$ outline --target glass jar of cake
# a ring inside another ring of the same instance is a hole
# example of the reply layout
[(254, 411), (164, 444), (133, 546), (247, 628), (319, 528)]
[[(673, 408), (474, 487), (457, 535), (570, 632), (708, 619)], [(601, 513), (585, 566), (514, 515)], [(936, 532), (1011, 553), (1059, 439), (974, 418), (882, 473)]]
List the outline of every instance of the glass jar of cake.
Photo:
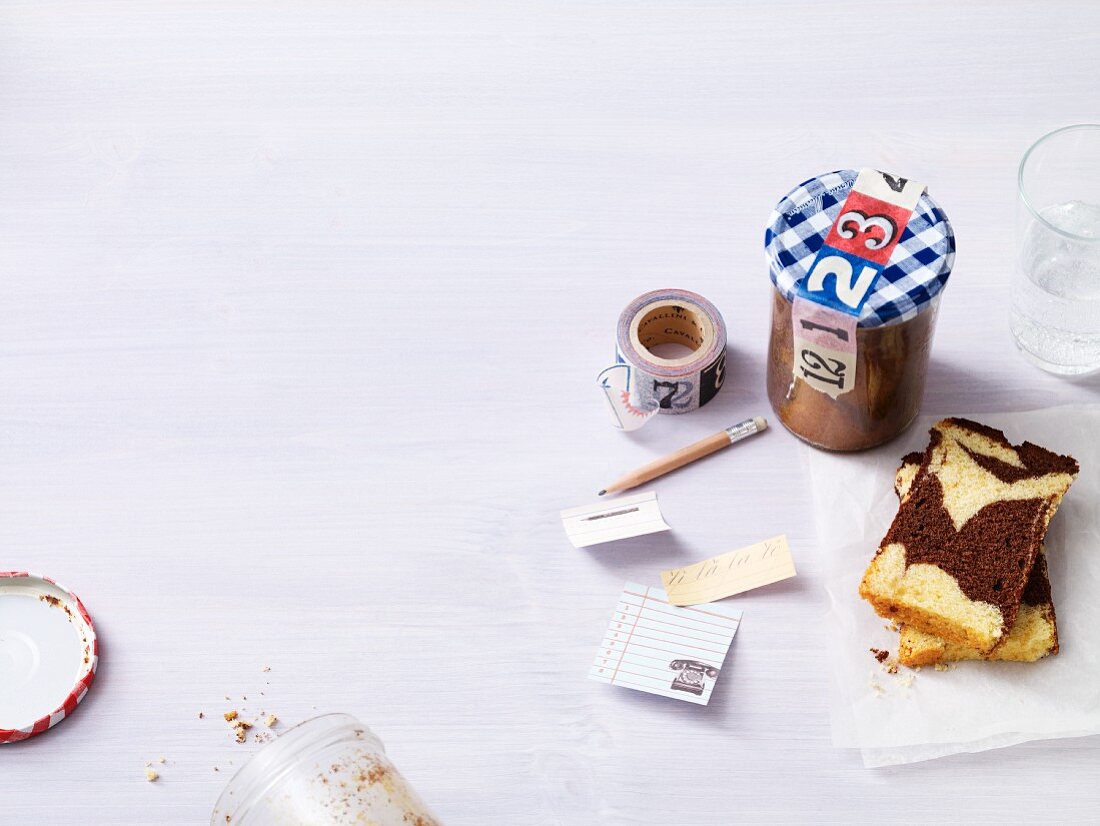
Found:
[(372, 824), (376, 826), (439, 826), (439, 823), (385, 755), (381, 741), (354, 717), (343, 714), (327, 714), (304, 721), (266, 745), (233, 777), (219, 799), (211, 819), (212, 826), (336, 826), (343, 824)]
[(770, 217), (765, 236), (765, 250), (773, 287), (767, 377), (768, 398), (782, 424), (799, 438), (821, 449), (854, 452), (884, 443), (901, 433), (916, 417), (921, 404), (940, 295), (950, 275), (955, 255), (954, 232), (945, 214), (921, 184), (870, 170), (837, 170), (805, 181), (781, 199)]

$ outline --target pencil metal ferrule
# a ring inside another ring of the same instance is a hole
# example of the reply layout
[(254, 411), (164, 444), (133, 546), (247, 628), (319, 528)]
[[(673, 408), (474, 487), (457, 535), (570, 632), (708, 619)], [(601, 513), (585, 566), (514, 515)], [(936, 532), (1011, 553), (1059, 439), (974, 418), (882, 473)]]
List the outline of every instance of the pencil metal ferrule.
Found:
[(729, 427), (724, 430), (732, 444), (758, 432), (759, 429), (754, 419), (751, 418)]

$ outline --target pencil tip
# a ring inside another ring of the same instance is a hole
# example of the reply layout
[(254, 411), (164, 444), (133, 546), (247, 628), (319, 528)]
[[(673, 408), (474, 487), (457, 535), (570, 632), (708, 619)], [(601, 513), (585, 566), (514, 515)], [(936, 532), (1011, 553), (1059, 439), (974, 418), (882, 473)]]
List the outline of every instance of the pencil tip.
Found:
[(605, 495), (606, 491), (605, 488), (604, 490), (600, 490), (598, 493), (599, 496), (601, 496)]

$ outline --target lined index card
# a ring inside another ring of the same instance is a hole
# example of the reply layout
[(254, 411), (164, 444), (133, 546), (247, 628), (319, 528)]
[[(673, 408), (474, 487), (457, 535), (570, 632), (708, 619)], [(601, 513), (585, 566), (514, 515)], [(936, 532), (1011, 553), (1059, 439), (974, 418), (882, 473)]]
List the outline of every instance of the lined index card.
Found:
[(715, 683), (743, 613), (724, 604), (682, 608), (671, 605), (662, 589), (628, 582), (625, 586), (589, 673), (592, 680), (704, 705), (708, 703)]

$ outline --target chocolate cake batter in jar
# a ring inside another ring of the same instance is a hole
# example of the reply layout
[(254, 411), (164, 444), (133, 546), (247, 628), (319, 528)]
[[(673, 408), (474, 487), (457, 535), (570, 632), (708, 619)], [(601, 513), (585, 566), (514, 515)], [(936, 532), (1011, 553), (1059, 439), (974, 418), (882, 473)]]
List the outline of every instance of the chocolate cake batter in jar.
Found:
[(915, 419), (921, 403), (939, 299), (953, 266), (955, 246), (953, 231), (947, 217), (927, 192), (921, 195), (905, 229), (858, 316), (854, 375), (849, 390), (833, 398), (796, 375), (792, 307), (800, 285), (839, 215), (857, 177), (855, 170), (842, 170), (815, 177), (799, 185), (780, 201), (771, 215), (765, 237), (766, 256), (773, 285), (771, 331), (768, 356), (767, 386), (770, 403), (784, 427), (808, 443), (827, 450), (856, 451), (879, 445), (897, 436)]

